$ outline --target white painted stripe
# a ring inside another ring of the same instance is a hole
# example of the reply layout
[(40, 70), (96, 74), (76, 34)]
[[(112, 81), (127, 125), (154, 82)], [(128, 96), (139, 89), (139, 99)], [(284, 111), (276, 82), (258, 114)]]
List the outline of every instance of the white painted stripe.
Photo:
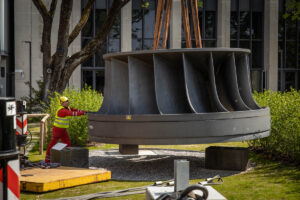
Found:
[(19, 160), (12, 160), (8, 162), (8, 164), (15, 173), (19, 176), (20, 176), (19, 165)]
[(22, 129), (20, 127), (16, 127), (16, 131), (21, 134), (22, 134)]
[(25, 134), (27, 131), (27, 125), (23, 128)]
[(11, 200), (19, 200), (19, 198), (17, 198), (14, 194), (14, 192), (13, 194), (9, 188), (8, 189), (7, 196), (8, 198), (6, 199)]

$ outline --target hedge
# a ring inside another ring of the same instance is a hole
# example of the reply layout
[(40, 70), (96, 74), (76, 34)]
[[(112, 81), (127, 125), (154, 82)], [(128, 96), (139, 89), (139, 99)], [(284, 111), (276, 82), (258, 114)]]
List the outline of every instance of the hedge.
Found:
[(265, 91), (262, 93), (255, 92), (254, 97), (256, 101), (259, 105), (264, 107), (266, 106), (270, 107), (271, 117), (271, 135), (268, 137), (256, 140), (249, 142), (250, 146), (257, 150), (261, 150), (262, 151), (278, 158), (285, 159), (295, 162), (300, 162), (300, 92), (293, 89), (289, 92), (273, 92), (269, 90)]

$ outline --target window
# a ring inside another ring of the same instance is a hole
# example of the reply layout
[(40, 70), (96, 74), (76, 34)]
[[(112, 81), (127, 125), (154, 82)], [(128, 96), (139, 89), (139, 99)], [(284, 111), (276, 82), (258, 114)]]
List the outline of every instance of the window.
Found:
[(278, 65), (279, 75), (278, 73), (279, 80), (278, 89), (282, 91), (289, 90), (291, 87), (296, 89), (300, 89), (300, 57), (300, 21), (297, 20), (293, 21), (289, 18), (285, 19), (282, 17), (286, 10), (286, 0), (279, 0), (279, 23), (278, 43), (279, 56)]
[[(94, 89), (98, 91), (103, 93), (104, 83), (104, 72), (105, 64), (103, 59), (103, 55), (107, 53), (114, 52), (120, 52), (120, 15), (114, 23), (112, 28), (106, 40), (106, 43), (88, 60), (83, 63), (81, 68), (82, 74), (82, 88), (86, 85), (90, 86)], [(82, 48), (84, 48), (88, 43), (97, 33), (101, 27), (108, 13), (111, 4), (112, 4), (113, 0), (96, 0), (94, 4), (88, 20), (81, 33), (82, 43)], [(86, 4), (87, 0), (82, 0), (82, 12)]]
[(5, 67), (0, 67), (0, 76), (1, 78), (5, 78)]
[[(149, 1), (149, 6), (146, 8), (142, 6), (143, 2), (142, 0), (133, 0), (132, 3), (132, 49), (133, 51), (138, 50), (148, 49), (152, 49), (153, 39), (154, 35), (155, 23), (156, 7), (157, 1), (153, 0), (154, 1)], [(161, 33), (161, 37), (162, 39), (162, 35)]]
[(231, 9), (230, 28), (231, 34), (230, 39), (230, 43), (231, 47), (238, 48), (246, 48), (251, 50), (251, 54), (249, 56), (250, 67), (251, 73), (251, 82), (253, 90), (261, 91), (265, 87), (265, 83), (263, 61), (263, 22), (264, 18), (263, 14), (264, 6), (264, 1), (258, 0), (231, 0)]
[[(217, 0), (203, 0), (199, 1), (202, 2), (202, 7), (198, 7), (198, 16), (200, 25), (200, 30), (202, 42), (202, 46), (205, 47), (216, 47), (216, 29), (217, 9)], [(189, 8), (189, 17), (192, 36), (191, 39), (192, 43), (192, 47), (195, 47), (195, 43), (194, 30), (192, 18), (192, 13), (190, 7)], [(183, 28), (182, 29), (182, 48), (186, 48), (186, 43), (185, 36)]]

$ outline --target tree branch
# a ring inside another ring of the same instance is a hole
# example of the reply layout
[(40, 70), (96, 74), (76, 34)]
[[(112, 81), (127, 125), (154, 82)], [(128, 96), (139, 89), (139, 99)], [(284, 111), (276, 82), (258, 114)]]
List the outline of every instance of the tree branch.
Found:
[(68, 42), (70, 23), (70, 19), (72, 11), (73, 5), (73, 0), (62, 0), (61, 6), (60, 17), (59, 27), (58, 31), (57, 46), (55, 54), (53, 58), (53, 60), (52, 65), (56, 68), (53, 72), (52, 78), (55, 79), (54, 81), (56, 84), (55, 80), (60, 80), (60, 72), (64, 67), (68, 52)]
[(52, 0), (50, 7), (50, 9), (49, 13), (53, 20), (54, 13), (56, 9), (57, 4), (57, 0)]
[(44, 0), (32, 0), (32, 1), (40, 13), (43, 18), (44, 19), (50, 16), (50, 15), (47, 8), (46, 7), (43, 1)]
[(79, 34), (82, 29), (88, 20), (90, 13), (92, 9), (91, 9), (95, 1), (96, 0), (88, 0), (87, 4), (86, 5), (82, 14), (81, 18), (73, 30), (69, 37), (68, 45), (70, 45)]
[(71, 57), (66, 60), (66, 67), (68, 67), (70, 71), (74, 71), (78, 65), (85, 61), (95, 53), (106, 41), (107, 36), (111, 30), (112, 27), (115, 20), (120, 12), (121, 8), (126, 5), (129, 1), (130, 0), (114, 0), (111, 6), (107, 16), (104, 22), (101, 27), (101, 28), (93, 39), (89, 41), (89, 42), (81, 51), (77, 52), (71, 56)]

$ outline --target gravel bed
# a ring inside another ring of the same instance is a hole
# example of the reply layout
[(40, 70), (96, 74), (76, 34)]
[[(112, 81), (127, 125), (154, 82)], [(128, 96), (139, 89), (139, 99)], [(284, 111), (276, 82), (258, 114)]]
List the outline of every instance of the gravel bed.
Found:
[(204, 152), (180, 150), (160, 149), (140, 149), (140, 155), (122, 155), (116, 150), (91, 150), (89, 153), (89, 162), (91, 168), (103, 168), (111, 170), (112, 180), (145, 181), (149, 181), (168, 180), (173, 179), (174, 171), (174, 160), (183, 159), (190, 161), (190, 179), (199, 179), (212, 177), (216, 175), (223, 177), (241, 173), (241, 171), (215, 170), (204, 169), (204, 160), (205, 154)]

